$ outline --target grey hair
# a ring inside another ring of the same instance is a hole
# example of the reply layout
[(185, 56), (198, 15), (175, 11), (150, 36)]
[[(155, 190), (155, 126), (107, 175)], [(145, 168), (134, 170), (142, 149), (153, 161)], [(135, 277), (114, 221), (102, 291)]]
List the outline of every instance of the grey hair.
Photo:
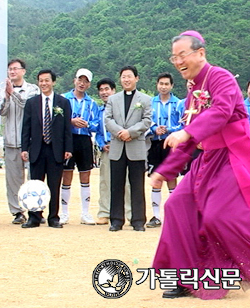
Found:
[(197, 50), (201, 48), (205, 48), (205, 43), (201, 42), (198, 38), (192, 36), (182, 35), (178, 35), (180, 36), (175, 36), (172, 40), (172, 44), (176, 42), (185, 37), (189, 37), (191, 40), (191, 47), (193, 50)]

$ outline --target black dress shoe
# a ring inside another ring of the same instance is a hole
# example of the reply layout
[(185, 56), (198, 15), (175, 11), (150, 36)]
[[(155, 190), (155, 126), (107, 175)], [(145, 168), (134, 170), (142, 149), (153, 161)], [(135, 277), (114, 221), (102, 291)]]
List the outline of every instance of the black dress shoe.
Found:
[(27, 221), (29, 222), (22, 224), (22, 228), (30, 228), (39, 227), (39, 225), (41, 224), (30, 221)]
[(187, 288), (181, 286), (177, 286), (177, 288), (176, 289), (168, 290), (164, 291), (162, 297), (165, 298), (175, 298), (187, 296), (191, 293), (190, 292)]
[(120, 226), (113, 224), (115, 225), (111, 225), (109, 229), (109, 231), (117, 231), (122, 230), (122, 226)]
[(53, 222), (49, 224), (49, 227), (58, 228), (63, 228), (63, 225), (58, 222)]
[(145, 231), (145, 230), (144, 226), (135, 226), (132, 228), (136, 231)]

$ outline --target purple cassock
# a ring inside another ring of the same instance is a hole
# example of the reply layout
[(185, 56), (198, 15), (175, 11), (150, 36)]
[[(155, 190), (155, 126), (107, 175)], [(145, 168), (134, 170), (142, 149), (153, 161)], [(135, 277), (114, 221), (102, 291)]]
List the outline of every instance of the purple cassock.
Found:
[[(187, 142), (180, 144), (176, 150), (169, 155), (156, 171), (169, 180), (173, 179), (190, 159), (193, 151), (198, 143), (202, 142), (204, 152), (192, 163), (191, 168), (168, 199), (165, 205), (165, 217), (159, 244), (154, 258), (153, 265), (157, 272), (161, 269), (177, 268), (177, 273), (182, 269), (197, 269), (200, 278), (208, 268), (214, 274), (213, 269), (240, 269), (241, 285), (247, 287), (250, 280), (250, 142), (249, 125), (244, 107), (244, 103), (241, 91), (233, 75), (225, 69), (214, 67), (207, 63), (195, 78), (193, 89), (189, 92), (185, 107), (188, 109), (195, 90), (207, 90), (211, 98), (211, 105), (207, 108), (201, 108), (201, 112), (192, 116), (191, 123), (184, 128), (192, 136)], [(218, 284), (210, 279), (206, 279), (210, 286), (214, 285), (220, 289), (205, 289), (203, 281), (198, 281), (199, 289), (194, 291), (193, 285), (181, 281), (180, 285), (189, 288), (193, 295), (203, 299), (216, 299), (224, 297), (229, 290), (222, 288), (222, 283)]]

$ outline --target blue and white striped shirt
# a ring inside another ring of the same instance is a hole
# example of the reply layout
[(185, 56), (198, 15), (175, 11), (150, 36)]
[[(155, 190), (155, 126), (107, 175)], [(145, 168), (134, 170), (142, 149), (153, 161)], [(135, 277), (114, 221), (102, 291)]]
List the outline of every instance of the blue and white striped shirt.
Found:
[(95, 101), (89, 96), (88, 96), (86, 92), (84, 96), (80, 101), (74, 94), (74, 89), (62, 95), (70, 101), (72, 113), (70, 118), (74, 118), (79, 117), (88, 122), (88, 127), (86, 128), (79, 128), (72, 126), (72, 133), (75, 134), (92, 136), (91, 132), (96, 132), (98, 125), (98, 107)]
[(99, 124), (96, 133), (95, 140), (101, 151), (105, 145), (110, 142), (111, 138), (111, 133), (106, 130), (104, 119), (105, 115), (105, 107), (104, 105), (99, 107), (99, 115), (98, 113)]
[[(169, 101), (165, 104), (162, 103), (160, 98), (160, 94), (152, 98), (152, 107), (153, 111), (152, 120), (153, 124), (151, 127), (151, 131), (154, 135), (153, 140), (163, 140), (171, 133), (175, 131), (177, 131), (183, 128), (183, 123), (180, 122), (180, 121), (182, 117), (182, 112), (183, 112), (180, 107), (180, 104), (181, 100), (175, 96), (171, 93), (170, 92), (170, 97)], [(161, 125), (166, 126), (167, 130), (167, 133), (163, 135), (156, 135), (156, 128)]]
[(248, 117), (248, 118), (250, 124), (250, 102), (249, 98), (246, 98), (244, 101), (244, 102), (246, 109)]

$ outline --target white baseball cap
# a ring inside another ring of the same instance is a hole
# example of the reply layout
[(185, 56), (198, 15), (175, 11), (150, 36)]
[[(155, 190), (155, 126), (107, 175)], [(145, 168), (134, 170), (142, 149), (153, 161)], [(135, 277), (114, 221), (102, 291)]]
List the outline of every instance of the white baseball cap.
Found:
[(76, 78), (78, 78), (82, 76), (86, 76), (89, 82), (93, 81), (92, 80), (93, 75), (92, 72), (87, 69), (83, 68), (82, 68), (78, 70), (76, 74)]

